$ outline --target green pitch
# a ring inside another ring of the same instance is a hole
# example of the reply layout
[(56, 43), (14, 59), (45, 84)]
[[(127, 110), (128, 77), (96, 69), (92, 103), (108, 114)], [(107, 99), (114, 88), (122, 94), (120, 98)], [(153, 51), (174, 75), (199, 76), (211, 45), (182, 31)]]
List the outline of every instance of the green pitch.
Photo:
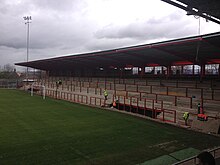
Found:
[(131, 165), (140, 163), (181, 150), (192, 148), (200, 150), (220, 145), (219, 138), (194, 132), (155, 122), (137, 118), (127, 115), (67, 102), (48, 98), (44, 100), (39, 96), (30, 97), (30, 95), (21, 91), (0, 89), (0, 165), (4, 164), (8, 165), (13, 164), (38, 164), (74, 164), (72, 165), (81, 164), (116, 164)]

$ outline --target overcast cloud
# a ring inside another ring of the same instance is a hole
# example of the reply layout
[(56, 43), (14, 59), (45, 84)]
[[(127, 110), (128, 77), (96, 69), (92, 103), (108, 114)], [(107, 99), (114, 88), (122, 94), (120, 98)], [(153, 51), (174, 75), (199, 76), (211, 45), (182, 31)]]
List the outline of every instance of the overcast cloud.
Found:
[[(0, 28), (0, 65), (9, 64), (26, 61), (26, 39), (27, 27), (22, 17), (32, 15), (32, 22), (30, 25), (30, 47), (29, 60), (33, 60), (65, 55), (110, 49), (135, 45), (191, 36), (198, 35), (199, 24), (199, 20), (191, 16), (186, 16), (186, 12), (158, 0), (152, 1), (148, 0), (74, 0), (1, 0), (0, 7)], [(200, 21), (200, 34), (204, 34), (219, 31), (220, 29), (219, 25), (211, 22), (207, 22), (201, 18)]]

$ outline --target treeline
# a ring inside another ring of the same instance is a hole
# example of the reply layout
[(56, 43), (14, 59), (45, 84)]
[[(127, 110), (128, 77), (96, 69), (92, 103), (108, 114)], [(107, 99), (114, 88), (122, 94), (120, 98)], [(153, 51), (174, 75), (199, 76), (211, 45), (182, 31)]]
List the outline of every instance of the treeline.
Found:
[(6, 64), (2, 66), (0, 64), (0, 72), (16, 72), (15, 67), (13, 65), (9, 64)]
[(16, 74), (16, 70), (14, 66), (10, 64), (6, 64), (2, 66), (0, 66), (0, 79), (13, 79), (18, 77), (17, 72)]

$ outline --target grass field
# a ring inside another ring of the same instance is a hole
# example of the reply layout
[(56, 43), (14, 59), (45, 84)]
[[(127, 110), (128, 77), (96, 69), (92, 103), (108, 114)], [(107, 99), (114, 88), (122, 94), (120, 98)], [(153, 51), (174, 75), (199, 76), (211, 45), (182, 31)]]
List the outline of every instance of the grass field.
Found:
[(38, 96), (30, 97), (30, 95), (22, 91), (0, 89), (0, 164), (32, 164), (96, 164), (117, 164), (130, 165), (141, 163), (182, 149), (193, 148), (201, 150), (207, 148), (211, 148), (215, 146), (219, 146), (220, 142), (219, 138), (190, 131), (164, 124), (154, 122), (115, 112), (98, 109), (58, 100), (48, 98), (45, 100)]

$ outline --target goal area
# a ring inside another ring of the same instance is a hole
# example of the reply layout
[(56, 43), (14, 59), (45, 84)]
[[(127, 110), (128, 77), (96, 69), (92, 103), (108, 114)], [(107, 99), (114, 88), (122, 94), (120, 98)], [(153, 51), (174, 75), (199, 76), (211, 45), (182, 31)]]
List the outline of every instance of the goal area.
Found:
[(46, 90), (44, 85), (37, 85), (33, 83), (31, 86), (31, 96), (35, 95), (34, 94), (34, 93), (38, 95), (40, 95), (44, 98), (42, 99), (45, 99), (45, 94), (46, 94), (45, 90)]

